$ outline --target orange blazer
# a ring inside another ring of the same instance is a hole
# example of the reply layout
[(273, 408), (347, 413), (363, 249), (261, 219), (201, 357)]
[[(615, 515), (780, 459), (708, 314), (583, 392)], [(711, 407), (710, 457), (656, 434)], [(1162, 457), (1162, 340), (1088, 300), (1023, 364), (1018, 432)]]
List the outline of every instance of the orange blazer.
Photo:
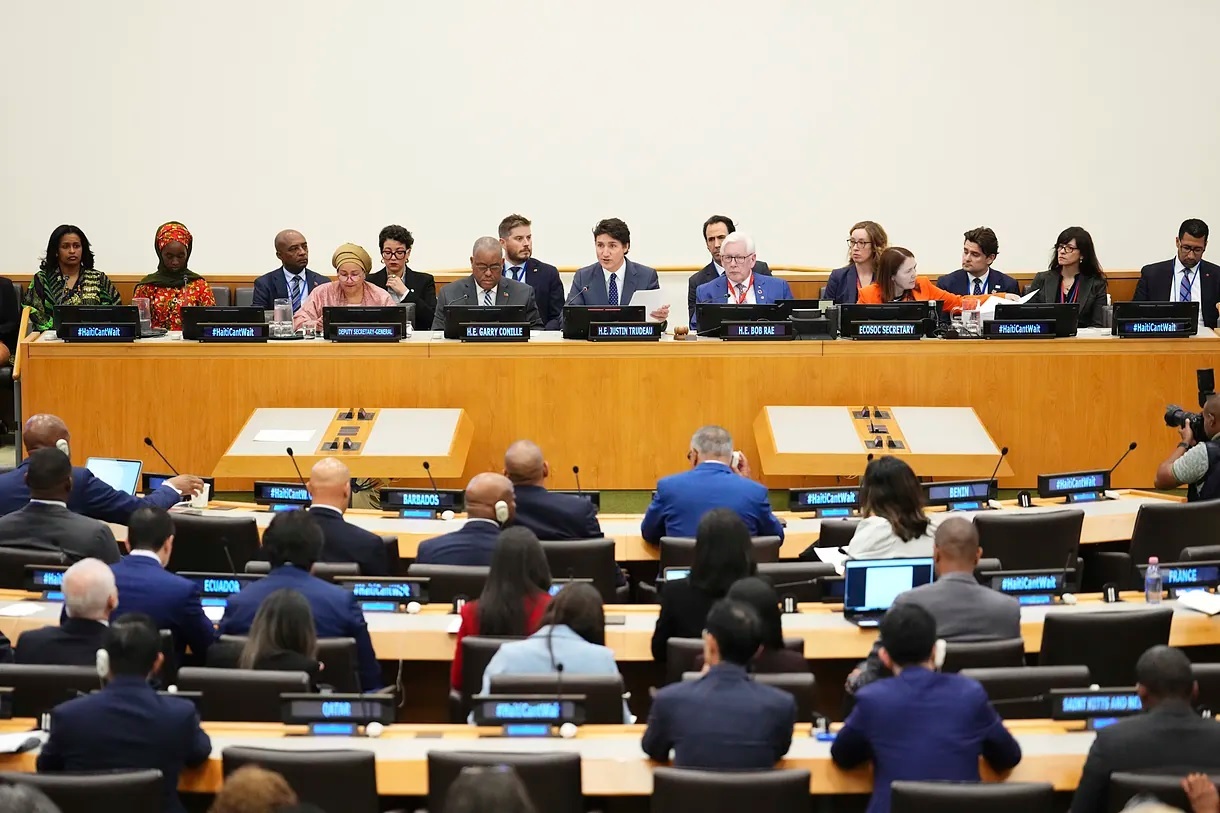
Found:
[[(945, 291), (937, 287), (925, 277), (919, 276), (916, 280), (915, 288), (908, 293), (913, 301), (923, 301), (936, 300), (942, 302), (947, 309), (961, 308), (964, 302), (981, 302), (991, 297), (962, 296)], [(857, 301), (861, 304), (882, 304), (891, 300), (883, 299), (879, 286), (875, 282), (859, 290)]]

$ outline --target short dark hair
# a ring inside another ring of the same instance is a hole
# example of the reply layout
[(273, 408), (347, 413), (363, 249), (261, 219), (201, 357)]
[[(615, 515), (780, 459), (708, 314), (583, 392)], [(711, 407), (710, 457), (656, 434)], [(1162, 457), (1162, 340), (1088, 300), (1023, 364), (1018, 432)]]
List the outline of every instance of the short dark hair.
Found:
[(126, 613), (111, 623), (106, 632), (104, 647), (108, 655), (111, 671), (114, 675), (145, 676), (150, 674), (161, 651), (160, 634), (156, 625), (148, 615), (141, 613)]
[(707, 230), (709, 226), (719, 223), (725, 225), (729, 234), (733, 234), (736, 230), (734, 223), (729, 217), (717, 214), (710, 217), (703, 223), (703, 236), (706, 241), (707, 237)]
[(506, 765), (491, 766), (472, 766), (463, 769), (447, 791), (443, 810), (437, 813), (482, 813), (493, 809), (499, 813), (537, 813), (524, 785), (513, 768)]
[(771, 582), (762, 577), (755, 576), (742, 579), (734, 583), (726, 594), (726, 598), (748, 604), (755, 609), (760, 621), (761, 644), (765, 649), (782, 650), (784, 646), (781, 614), (779, 606), (779, 597)]
[(33, 452), (29, 455), (26, 476), (27, 483), (31, 492), (42, 492), (60, 487), (67, 480), (71, 479), (72, 469), (70, 458), (57, 448), (47, 447)]
[(46, 253), (40, 263), (40, 269), (45, 272), (58, 269), (58, 248), (64, 237), (70, 234), (75, 234), (80, 238), (81, 246), (81, 268), (85, 270), (93, 270), (95, 265), (95, 259), (90, 242), (84, 232), (79, 227), (69, 224), (63, 224), (54, 229), (48, 240)]
[(742, 666), (747, 665), (762, 644), (762, 623), (753, 607), (743, 602), (727, 599), (721, 599), (714, 604), (708, 613), (704, 626), (706, 631), (715, 639), (720, 650), (721, 658), (725, 661)]
[(128, 544), (134, 550), (160, 551), (166, 542), (175, 532), (175, 526), (172, 518), (167, 511), (155, 506), (143, 506), (133, 512), (128, 522)]
[(1136, 664), (1136, 675), (1137, 683), (1143, 686), (1150, 696), (1159, 699), (1184, 698), (1189, 700), (1193, 694), (1195, 682), (1191, 663), (1187, 656), (1179, 650), (1166, 645), (1158, 645), (1150, 648), (1141, 655)]
[(414, 239), (410, 231), (406, 227), (399, 225), (393, 224), (385, 227), (379, 232), (379, 251), (384, 249), (385, 244), (387, 240), (393, 240), (402, 243), (408, 251), (413, 247)]
[[(605, 619), (603, 602), (600, 593), (592, 585), (577, 582), (568, 584), (562, 588), (549, 604), (542, 620), (542, 625), (565, 625), (591, 644), (605, 645)], [(552, 643), (548, 635), (548, 647)]]
[(879, 632), (881, 643), (894, 663), (901, 667), (923, 663), (932, 657), (937, 637), (937, 630), (935, 618), (923, 607), (913, 603), (901, 603), (894, 606), (886, 613), (881, 622)]
[(985, 256), (993, 256), (998, 255), (998, 240), (994, 231), (988, 227), (980, 227), (970, 230), (964, 233), (964, 240), (977, 244)]
[(620, 219), (616, 218), (610, 218), (599, 221), (593, 229), (593, 236), (596, 238), (604, 234), (618, 241), (626, 246), (630, 246), (630, 230), (626, 223)]
[(705, 513), (698, 524), (690, 576), (692, 586), (714, 597), (723, 597), (735, 581), (756, 574), (757, 570), (749, 529), (739, 515), (730, 508), (716, 508)]
[(302, 509), (278, 513), (273, 519), (262, 536), (262, 546), (273, 568), (289, 564), (307, 572), (320, 557), (324, 542), (323, 532), (315, 519)]
[(1200, 219), (1194, 218), (1183, 221), (1179, 228), (1178, 237), (1179, 241), (1184, 236), (1188, 234), (1193, 237), (1199, 238), (1206, 241), (1209, 235), (1209, 229), (1207, 224)]
[(514, 213), (504, 218), (500, 223), (498, 227), (498, 235), (501, 239), (507, 238), (513, 229), (523, 226), (532, 226), (531, 221), (519, 214)]

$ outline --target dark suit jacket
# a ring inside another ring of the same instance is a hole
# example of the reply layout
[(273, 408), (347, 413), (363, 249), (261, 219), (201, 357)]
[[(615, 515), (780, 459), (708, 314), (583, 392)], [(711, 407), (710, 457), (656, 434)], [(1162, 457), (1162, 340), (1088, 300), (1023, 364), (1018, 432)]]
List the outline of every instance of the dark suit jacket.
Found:
[(893, 780), (957, 781), (980, 782), (979, 759), (982, 755), (997, 772), (1013, 768), (1021, 759), (1021, 749), (989, 702), (987, 694), (977, 681), (955, 674), (943, 674), (918, 667), (908, 667), (895, 678), (875, 682), (858, 690), (854, 707), (831, 747), (831, 757), (840, 768), (849, 769), (871, 760), (874, 767), (874, 789), (868, 813), (888, 813), (890, 806), (890, 786)]
[(177, 791), (182, 768), (200, 765), (211, 756), (211, 741), (200, 725), (199, 716), (193, 703), (187, 699), (159, 696), (143, 678), (120, 675), (111, 681), (100, 692), (68, 701), (51, 710), (51, 732), (37, 759), (37, 772), (110, 772), (124, 770), (159, 769), (165, 782), (162, 811), (184, 811)]
[[(778, 649), (770, 648), (763, 648), (752, 658), (748, 666), (748, 671), (752, 674), (770, 674), (807, 673), (811, 671), (809, 663), (802, 654), (785, 648)], [(705, 662), (701, 653), (695, 657), (694, 670), (702, 670)]]
[[(142, 499), (116, 490), (83, 467), (73, 467), (73, 486), (67, 505), (72, 512), (103, 521), (125, 525), (133, 512), (140, 507), (147, 505), (167, 510), (183, 499), (172, 487), (164, 485)], [(0, 516), (14, 512), (26, 505), (31, 497), (25, 480), (28, 464), (27, 459), (11, 471), (0, 475)]]
[(34, 542), (61, 550), (73, 561), (93, 557), (109, 564), (117, 563), (122, 556), (112, 531), (106, 523), (74, 513), (62, 505), (31, 502), (19, 510), (0, 518), (0, 546), (16, 545), (21, 546), (23, 542)]
[(541, 540), (593, 539), (604, 536), (597, 517), (596, 509), (591, 501), (578, 496), (554, 493), (541, 486), (516, 485), (514, 489), (516, 505), (515, 524), (528, 528)]
[[(1099, 277), (1078, 275), (1079, 281), (1077, 299), (1079, 306), (1079, 327), (1101, 327), (1103, 320), (1103, 309), (1106, 305), (1106, 296), (1109, 288), (1106, 280)], [(1061, 290), (1061, 275), (1044, 271), (1037, 274), (1026, 290), (1037, 290), (1037, 294), (1029, 301), (1033, 303), (1057, 303)]]
[(854, 264), (852, 264), (832, 271), (820, 295), (820, 299), (833, 301), (836, 305), (847, 304), (856, 304), (857, 300), (859, 279)]
[[(1174, 279), (1174, 269), (1175, 261), (1171, 259), (1143, 266), (1132, 301), (1170, 301)], [(1220, 300), (1220, 266), (1206, 261), (1201, 261), (1198, 269), (1201, 300), (1201, 311), (1205, 325), (1213, 329), (1217, 328), (1217, 304)]]
[(113, 619), (130, 612), (146, 613), (160, 629), (169, 629), (173, 634), (180, 665), (187, 647), (201, 662), (216, 635), (212, 621), (203, 613), (199, 589), (194, 582), (165, 570), (159, 561), (144, 555), (129, 555), (111, 566), (119, 596), (119, 603), (112, 615)]
[(390, 576), (386, 543), (376, 534), (347, 522), (339, 512), (325, 507), (311, 507), (308, 512), (318, 523), (324, 533), (324, 544), (320, 561), (328, 563), (357, 563), (363, 576)]
[(14, 357), (17, 351), (18, 333), (20, 325), (21, 305), (18, 299), (15, 287), (11, 280), (5, 277), (0, 277), (0, 342), (6, 346)]
[(341, 587), (328, 583), (290, 565), (274, 568), (265, 578), (243, 588), (241, 592), (230, 597), (219, 627), (220, 634), (247, 635), (259, 606), (266, 597), (279, 589), (292, 589), (302, 594), (311, 606), (318, 638), (351, 637), (356, 641), (362, 691), (369, 691), (381, 688), (382, 682), (380, 671), (363, 614), (353, 594)]
[(34, 629), (21, 633), (15, 653), (15, 662), (19, 664), (41, 664), (67, 666), (94, 666), (96, 662), (96, 651), (103, 647), (108, 627), (101, 622), (83, 619), (64, 618), (60, 626)]
[[(433, 275), (412, 270), (408, 266), (404, 268), (402, 280), (408, 291), (401, 304), (413, 303), (415, 307), (413, 326), (415, 330), (430, 330), (432, 326), (437, 303), (437, 294)], [(380, 270), (369, 275), (367, 281), (387, 290), (388, 273), (384, 265)]]
[[(274, 300), (278, 298), (290, 299), (290, 293), (284, 275), (283, 266), (259, 277), (255, 280), (252, 305), (270, 311), (274, 305)], [(314, 289), (332, 280), (307, 268), (304, 270), (305, 286), (301, 300), (302, 306)]]
[(689, 578), (666, 583), (659, 593), (660, 609), (651, 643), (651, 651), (656, 662), (665, 662), (667, 658), (667, 643), (670, 638), (701, 638), (708, 612), (713, 604), (724, 595), (713, 595), (695, 587)]
[(1115, 772), (1171, 772), (1183, 775), (1194, 770), (1214, 774), (1220, 769), (1220, 728), (1215, 721), (1202, 719), (1183, 701), (1171, 701), (1154, 707), (1144, 714), (1120, 721), (1099, 731), (1090, 750), (1071, 805), (1071, 813), (1104, 813), (1108, 808), (1109, 776)]
[[(481, 293), (472, 275), (445, 285), (438, 294), (437, 305), (431, 328), (433, 330), (442, 330), (445, 326), (447, 306), (475, 306), (481, 304)], [(493, 300), (495, 306), (524, 306), (525, 310), (524, 314), (525, 320), (530, 322), (534, 329), (542, 329), (543, 325), (536, 302), (534, 290), (531, 286), (503, 277), (498, 284)]]
[(492, 521), (475, 520), (469, 521), (457, 530), (422, 542), (419, 546), (415, 562), (421, 564), (453, 565), (464, 566), (489, 566), (500, 534), (500, 527)]
[(736, 474), (728, 466), (717, 463), (703, 463), (693, 469), (661, 479), (641, 524), (641, 534), (647, 542), (658, 545), (662, 536), (695, 537), (698, 524), (703, 515), (713, 508), (726, 507), (736, 511), (746, 523), (752, 536), (784, 536), (784, 530), (770, 507), (766, 486)]
[[(609, 304), (607, 286), (609, 277), (598, 262), (575, 271), (572, 284), (566, 302), (571, 305), (605, 306)], [(619, 281), (619, 305), (629, 305), (633, 293), (638, 290), (651, 290), (660, 288), (659, 278), (655, 269), (625, 259), (623, 274), (623, 280)]]
[[(936, 286), (945, 291), (961, 296), (973, 295), (970, 274), (964, 269), (959, 269), (937, 279)], [(984, 283), (984, 293), (990, 294), (999, 293), (1008, 293), (1019, 294), (1020, 288), (1018, 281), (1011, 277), (993, 268), (991, 268)]]
[[(531, 257), (524, 264), (524, 282), (534, 288), (537, 307), (545, 330), (559, 330), (564, 302), (563, 284), (556, 267), (539, 261)], [(506, 258), (504, 273), (506, 277), (513, 278), (509, 272), (510, 264)]]
[(651, 759), (666, 762), (672, 749), (675, 767), (728, 770), (769, 770), (786, 754), (790, 746), (796, 717), (796, 703), (789, 693), (750, 680), (744, 667), (721, 662), (697, 680), (672, 684), (660, 690), (653, 699), (647, 727), (640, 746)]
[[(255, 661), (253, 670), (284, 671), (305, 672), (310, 676), (311, 684), (315, 691), (319, 682), (326, 683), (322, 678), (321, 665), (317, 660), (297, 652), (287, 651), (278, 651), (265, 654)], [(237, 668), (245, 644), (227, 641), (218, 643), (209, 650), (206, 663), (209, 668)]]
[[(696, 300), (696, 292), (699, 286), (716, 279), (719, 275), (713, 262), (709, 262), (706, 266), (692, 274), (688, 280), (688, 314), (694, 315)], [(755, 260), (754, 273), (763, 275), (771, 276), (772, 272), (767, 263)]]

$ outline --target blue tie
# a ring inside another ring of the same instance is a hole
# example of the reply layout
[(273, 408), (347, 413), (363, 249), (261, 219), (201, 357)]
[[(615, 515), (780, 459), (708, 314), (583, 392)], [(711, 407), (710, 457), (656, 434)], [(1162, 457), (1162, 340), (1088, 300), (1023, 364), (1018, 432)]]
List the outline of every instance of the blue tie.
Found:
[(516, 281), (523, 282), (523, 266), (514, 266), (510, 268), (511, 278)]
[(1190, 269), (1184, 268), (1179, 293), (1179, 301), (1184, 302), (1189, 302), (1192, 298), (1192, 280), (1190, 274)]
[(300, 274), (292, 276), (291, 298), (292, 302), (292, 308), (294, 313), (299, 309), (302, 303), (302, 280)]
[(616, 278), (616, 274), (611, 273), (608, 291), (608, 304), (611, 306), (619, 306), (619, 293)]
[(977, 278), (973, 280), (973, 295), (979, 296), (983, 294), (983, 289), (982, 280)]

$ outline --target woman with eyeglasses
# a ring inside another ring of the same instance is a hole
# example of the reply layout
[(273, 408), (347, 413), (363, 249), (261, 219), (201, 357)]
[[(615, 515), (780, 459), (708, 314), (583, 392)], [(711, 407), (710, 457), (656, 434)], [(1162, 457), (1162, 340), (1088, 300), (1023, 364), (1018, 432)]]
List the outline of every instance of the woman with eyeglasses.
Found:
[(1036, 292), (1030, 302), (1045, 303), (1077, 303), (1079, 307), (1078, 327), (1100, 327), (1103, 323), (1103, 308), (1107, 305), (1108, 281), (1098, 261), (1091, 235), (1082, 227), (1072, 226), (1059, 233), (1047, 270), (1036, 275), (1027, 290)]
[(847, 241), (849, 246), (849, 265), (832, 271), (819, 299), (832, 301), (836, 304), (856, 304), (860, 290), (873, 282), (879, 258), (888, 247), (888, 237), (885, 231), (878, 223), (871, 221), (860, 221), (853, 226)]
[(434, 277), (429, 274), (415, 271), (408, 266), (414, 240), (410, 231), (401, 225), (387, 225), (378, 235), (383, 268), (369, 275), (368, 282), (386, 290), (399, 304), (415, 304), (413, 324), (415, 330), (428, 330), (432, 326), (437, 300)]
[(338, 280), (316, 287), (294, 317), (294, 329), (299, 329), (306, 324), (320, 325), (325, 307), (346, 306), (393, 306), (395, 302), (389, 293), (369, 283), (366, 279), (372, 263), (367, 251), (357, 244), (345, 243), (336, 249), (332, 257), (332, 264), (336, 271)]

